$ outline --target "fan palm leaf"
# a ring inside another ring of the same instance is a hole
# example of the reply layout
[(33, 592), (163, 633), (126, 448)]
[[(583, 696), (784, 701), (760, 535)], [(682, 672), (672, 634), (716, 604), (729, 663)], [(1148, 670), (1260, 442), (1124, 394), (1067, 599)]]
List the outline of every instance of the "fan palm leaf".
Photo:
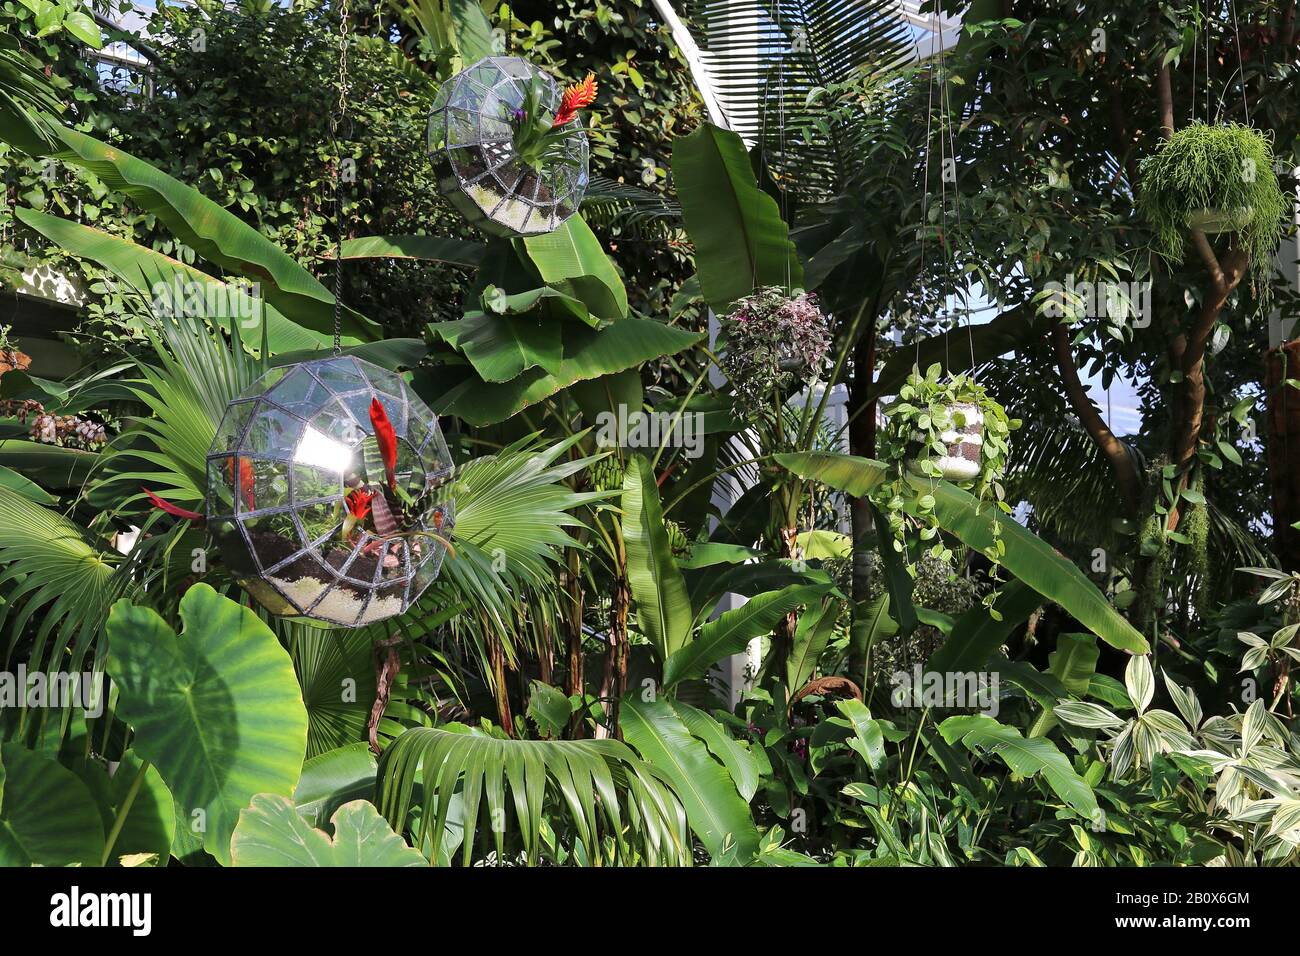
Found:
[(512, 806), (525, 859), (534, 865), (541, 857), (544, 824), (556, 832), (571, 831), (574, 856), (590, 864), (639, 862), (651, 865), (690, 865), (691, 851), (683, 805), (663, 776), (636, 756), (628, 746), (613, 740), (551, 741), (502, 740), (454, 723), (438, 728), (414, 728), (405, 732), (384, 754), (380, 762), (377, 806), (398, 832), (406, 826), (419, 789), (419, 822), (412, 842), (437, 860), (454, 796), (460, 800), (463, 827), (462, 860), (467, 866), (473, 859), (479, 813), (485, 798), (498, 860), (504, 855), (508, 803)]

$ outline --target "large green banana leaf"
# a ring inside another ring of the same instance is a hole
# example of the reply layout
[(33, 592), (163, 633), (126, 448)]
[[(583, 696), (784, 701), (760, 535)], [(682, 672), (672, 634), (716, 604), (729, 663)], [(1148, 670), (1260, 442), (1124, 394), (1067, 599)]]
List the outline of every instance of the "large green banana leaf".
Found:
[(379, 766), (378, 808), (398, 833), (406, 826), (417, 788), (421, 794), (415, 842), (432, 859), (439, 859), (453, 798), (460, 799), (463, 823), (462, 860), (467, 866), (473, 859), (477, 829), (484, 800), (498, 857), (504, 853), (510, 803), (525, 854), (530, 864), (540, 861), (543, 821), (558, 832), (566, 818), (573, 834), (572, 852), (579, 861), (592, 863), (602, 859), (602, 837), (613, 843), (613, 863), (688, 865), (692, 856), (686, 833), (686, 813), (665, 777), (637, 757), (629, 747), (615, 740), (546, 741), (501, 740), (453, 723), (439, 728), (412, 728), (385, 751)]
[(836, 452), (822, 451), (779, 453), (774, 456), (778, 463), (796, 475), (807, 480), (819, 481), (831, 487), (857, 497), (865, 496), (886, 479), (889, 466), (882, 462)]
[(1007, 639), (1013, 630), (1024, 622), (1042, 603), (1042, 596), (1021, 581), (1012, 581), (1003, 587), (994, 607), (999, 616), (995, 618), (982, 605), (969, 610), (958, 619), (947, 639), (927, 660), (926, 670), (941, 673), (980, 671), (991, 656)]
[(343, 241), (341, 249), (341, 259), (379, 258), (403, 258), (441, 262), (471, 268), (478, 267), (487, 248), (483, 243), (446, 237), (439, 237), (420, 235), (389, 235), (360, 237)]
[(694, 246), (701, 290), (710, 307), (722, 314), (731, 303), (762, 285), (801, 286), (803, 269), (775, 200), (758, 186), (742, 139), (736, 134), (706, 123), (690, 134), (673, 140), (672, 169), (687, 232)]
[(626, 317), (628, 310), (627, 294), (623, 283), (597, 238), (580, 215), (575, 215), (551, 232), (523, 239), (529, 257), (548, 286), (584, 302), (591, 313), (601, 319), (614, 320)]
[(636, 609), (640, 632), (651, 642), (660, 661), (665, 663), (686, 644), (691, 634), (693, 615), (685, 582), (672, 554), (663, 520), (661, 503), (653, 469), (645, 456), (635, 455), (629, 463), (624, 478), (622, 501), (624, 537), (629, 585)]
[(770, 633), (787, 614), (819, 597), (829, 589), (828, 585), (792, 585), (780, 590), (759, 594), (740, 607), (722, 614), (718, 618), (703, 625), (695, 636), (683, 647), (669, 656), (664, 663), (664, 687), (670, 688), (680, 681), (703, 676), (708, 668), (723, 658), (743, 651), (751, 639)]
[[(30, 209), (21, 208), (15, 211), (20, 220), (69, 253), (98, 263), (143, 296), (151, 298), (159, 286), (173, 290), (177, 281), (196, 285), (205, 292), (202, 299), (194, 298), (194, 313), (229, 332), (232, 322), (241, 322), (241, 334), (245, 341), (261, 341), (260, 321), (266, 321), (269, 348), (273, 352), (322, 348), (332, 343), (332, 335), (310, 330), (286, 318), (272, 304), (254, 301), (246, 291), (160, 253), (109, 233)], [(209, 315), (208, 304), (218, 306)]]
[[(334, 297), (326, 287), (272, 241), (215, 202), (148, 163), (85, 134), (64, 126), (54, 127), (60, 144), (52, 156), (92, 172), (109, 188), (121, 192), (146, 211), (155, 215), (177, 238), (204, 259), (228, 270), (262, 282), (264, 298), (291, 320), (318, 332), (331, 333), (334, 321)], [(379, 327), (351, 309), (343, 309), (343, 334), (362, 342), (380, 337)]]
[(560, 372), (563, 355), (561, 332), (564, 325), (540, 311), (521, 315), (502, 315), (474, 312), (462, 319), (431, 324), (430, 330), (464, 354), (485, 382), (507, 383), (529, 369), (538, 368), (549, 374)]
[(306, 745), (307, 717), (289, 655), (254, 612), (222, 596), (205, 584), (193, 584), (180, 601), (179, 612), (184, 628), (180, 636), (154, 611), (119, 600), (108, 619), (109, 671), (120, 694), (117, 714), (135, 729), (134, 749), (156, 766), (175, 798), (178, 829), (201, 834), (203, 847), (224, 865), (230, 863), (230, 841), (239, 813), (257, 793), (292, 795), (300, 774)]
[(409, 847), (391, 828), (370, 802), (360, 798), (340, 806), (330, 819), (332, 836), (312, 827), (299, 813), (291, 800), (275, 794), (257, 794), (241, 813), (231, 841), (232, 865), (250, 867), (395, 867), (424, 866), (426, 862), (419, 852)]
[(503, 421), (575, 383), (622, 371), (685, 349), (703, 340), (705, 335), (668, 326), (653, 320), (628, 318), (616, 321), (601, 330), (576, 326), (565, 331), (563, 359), (554, 375), (539, 367), (527, 370), (509, 382), (499, 384), (470, 379), (431, 402), (437, 412), (452, 414), (473, 425), (487, 425)]
[(1004, 567), (1043, 596), (1054, 601), (1099, 637), (1115, 647), (1136, 654), (1148, 654), (1149, 646), (1146, 640), (1106, 599), (1084, 573), (1045, 542), (987, 503), (982, 504), (970, 494), (946, 482), (934, 482), (918, 477), (908, 477), (917, 492), (931, 495), (935, 500), (934, 513), (940, 525), (975, 550), (982, 552), (994, 546), (993, 522), (998, 522), (1005, 551), (1000, 560)]
[(633, 694), (623, 699), (620, 709), (620, 726), (625, 738), (644, 759), (667, 776), (682, 801), (691, 828), (717, 862), (743, 865), (752, 859), (758, 847), (759, 835), (747, 803), (724, 765), (714, 758), (704, 741), (694, 736), (669, 702), (661, 696), (648, 702)]

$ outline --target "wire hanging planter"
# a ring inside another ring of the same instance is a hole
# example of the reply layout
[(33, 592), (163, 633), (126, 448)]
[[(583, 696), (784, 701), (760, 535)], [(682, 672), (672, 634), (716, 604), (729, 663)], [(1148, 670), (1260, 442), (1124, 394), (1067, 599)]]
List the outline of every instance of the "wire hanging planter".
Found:
[[(205, 508), (208, 528), (235, 580), (262, 606), (277, 616), (301, 616), (339, 626), (362, 626), (407, 612), (439, 574), (454, 523), (455, 504), (449, 493), (454, 468), (436, 416), (396, 373), (341, 352), (342, 267), (342, 222), (339, 162), (336, 157), (334, 181), (337, 227), (334, 285), (334, 346), (327, 356), (269, 370), (228, 404), (206, 458), (207, 492)], [(339, 57), (339, 103), (329, 122), (334, 143), (346, 115), (348, 4), (343, 2)]]
[(276, 615), (301, 615), (341, 626), (359, 626), (404, 613), (438, 575), (454, 520), (454, 500), (439, 494), (453, 475), (451, 460), (436, 417), (396, 374), (353, 357), (338, 355), (271, 370), (229, 405), (207, 457), (207, 524), (235, 579), (266, 609)]
[(579, 110), (594, 100), (596, 85), (593, 76), (562, 91), (558, 80), (539, 67), (519, 57), (495, 56), (483, 58), (447, 81), (438, 92), (428, 121), (428, 146), (440, 190), (466, 219), (488, 234), (507, 237), (536, 235), (553, 231), (578, 211), (589, 182), (589, 145)]

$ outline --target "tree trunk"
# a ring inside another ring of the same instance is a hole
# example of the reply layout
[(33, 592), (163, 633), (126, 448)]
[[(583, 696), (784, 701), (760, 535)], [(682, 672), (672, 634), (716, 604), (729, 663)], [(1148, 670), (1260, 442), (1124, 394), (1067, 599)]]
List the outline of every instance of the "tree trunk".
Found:
[(489, 659), (492, 670), (493, 689), (496, 702), (498, 723), (508, 736), (514, 737), (513, 718), (509, 698), (504, 649), (499, 637), (492, 635), (488, 641)]
[(1300, 571), (1300, 531), (1292, 527), (1300, 518), (1300, 392), (1284, 383), (1286, 378), (1297, 378), (1300, 367), (1300, 339), (1295, 339), (1269, 351), (1266, 356), (1265, 381), (1267, 435), (1266, 442), (1267, 463), (1272, 502), (1273, 550), (1285, 571)]
[(615, 583), (611, 601), (605, 664), (600, 696), (608, 714), (606, 725), (597, 728), (596, 738), (614, 737), (621, 739), (619, 727), (619, 711), (621, 698), (627, 693), (628, 647), (629, 643), (627, 625), (630, 595), (626, 578), (621, 576)]
[[(583, 639), (582, 627), (584, 595), (579, 572), (581, 557), (575, 549), (569, 549), (567, 569), (562, 573), (561, 585), (567, 597), (563, 612), (563, 618), (567, 641), (568, 657), (568, 669), (566, 692), (570, 697), (576, 696), (580, 698), (585, 694)], [(579, 739), (583, 734), (583, 712), (580, 708), (570, 719), (569, 734), (570, 739)]]
[[(851, 454), (874, 459), (876, 452), (876, 401), (866, 399), (874, 383), (876, 344), (874, 328), (860, 339), (854, 353), (853, 377), (849, 388), (849, 449)], [(870, 598), (871, 580), (870, 558), (874, 549), (868, 546), (869, 537), (875, 529), (869, 500), (865, 497), (849, 499), (852, 542), (852, 567), (851, 598), (858, 609), (865, 610)], [(859, 680), (864, 673), (866, 664), (865, 649), (851, 642), (848, 665), (850, 675)]]

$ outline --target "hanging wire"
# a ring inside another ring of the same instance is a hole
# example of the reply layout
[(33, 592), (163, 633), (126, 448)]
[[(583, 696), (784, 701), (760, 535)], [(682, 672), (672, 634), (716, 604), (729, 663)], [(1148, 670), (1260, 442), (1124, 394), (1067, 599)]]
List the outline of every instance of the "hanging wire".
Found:
[(1235, 42), (1238, 58), (1238, 68), (1237, 72), (1240, 78), (1240, 84), (1244, 115), (1246, 119), (1246, 125), (1251, 125), (1251, 119), (1246, 90), (1246, 80), (1244, 62), (1240, 40), (1240, 32), (1237, 15), (1236, 0), (1229, 0), (1229, 7), (1232, 18)]
[(342, 249), (344, 226), (342, 200), (342, 152), (339, 135), (347, 116), (348, 74), (348, 62), (347, 49), (350, 24), (350, 0), (341, 0), (338, 65), (338, 99), (335, 111), (330, 115), (329, 130), (334, 156), (333, 183), (336, 233), (335, 240), (333, 354), (341, 355), (342, 295)]
[[(929, 70), (929, 78), (926, 120), (925, 155), (923, 167), (921, 222), (920, 273), (921, 283), (921, 304), (924, 309), (927, 298), (926, 284), (928, 221), (928, 214), (930, 195), (929, 174), (934, 93), (934, 68), (932, 64)], [(921, 330), (918, 324), (914, 331), (915, 357), (915, 364), (919, 369), (920, 355)], [(933, 56), (936, 31), (933, 27), (931, 33), (931, 55)], [(932, 15), (932, 22), (937, 26), (937, 12)], [(918, 62), (921, 56), (918, 38), (917, 49)]]

